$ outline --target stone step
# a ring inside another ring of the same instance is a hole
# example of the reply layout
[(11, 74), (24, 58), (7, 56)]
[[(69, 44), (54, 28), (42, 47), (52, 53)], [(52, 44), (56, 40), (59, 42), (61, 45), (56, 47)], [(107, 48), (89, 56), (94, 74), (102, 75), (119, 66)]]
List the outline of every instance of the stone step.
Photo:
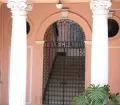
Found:
[(72, 73), (70, 74), (75, 73), (84, 74), (85, 72), (85, 70), (81, 70), (81, 68), (66, 68), (68, 67), (64, 68), (59, 68), (61, 67), (57, 68), (59, 67), (55, 68), (52, 70), (52, 73), (56, 72), (60, 73), (58, 72), (65, 73)]
[(57, 59), (76, 59), (77, 60), (86, 58), (83, 56), (57, 56)]
[[(64, 91), (67, 92), (71, 93), (72, 91), (72, 93), (82, 91), (80, 90), (85, 91), (83, 90), (85, 86), (84, 87), (84, 83), (81, 87), (83, 88), (79, 89), (81, 88), (74, 88), (76, 87), (71, 88), (67, 87), (64, 88)], [(46, 92), (48, 91), (55, 92), (55, 91), (59, 92), (63, 92), (63, 87), (47, 87)]]
[(78, 68), (80, 67), (76, 68), (78, 67), (74, 68), (76, 67), (72, 68), (68, 66), (69, 67), (61, 67), (55, 66), (57, 67), (54, 67), (52, 72), (60, 71), (64, 73), (64, 72), (68, 73), (67, 72), (75, 73), (74, 72), (76, 73), (85, 72), (85, 69), (83, 68)]
[(52, 74), (51, 79), (58, 79), (63, 80), (64, 79), (69, 81), (74, 80), (75, 80), (78, 81), (76, 80), (81, 81), (79, 80), (84, 79), (84, 76), (61, 76), (63, 75), (59, 76), (57, 75), (53, 75)]
[[(52, 71), (51, 76), (49, 80), (49, 84), (47, 86), (43, 103), (43, 105), (67, 105), (71, 105), (72, 103), (73, 98), (77, 96), (83, 92), (85, 88), (85, 64), (84, 66), (85, 59), (84, 57), (80, 57), (76, 56), (77, 57), (67, 56), (58, 56), (54, 65), (54, 67)], [(63, 103), (64, 101), (64, 104)]]
[[(67, 91), (63, 90), (62, 91), (46, 91), (46, 93), (45, 96), (63, 96), (63, 95), (67, 97), (72, 96), (73, 97), (77, 96), (84, 91), (79, 89), (79, 91), (74, 91), (74, 92), (67, 92)], [(64, 92), (63, 92), (64, 91)]]
[[(50, 78), (49, 83), (52, 83), (59, 84), (64, 82), (70, 84), (79, 84), (84, 83), (79, 80), (78, 81), (74, 80), (69, 80), (57, 79), (51, 79)], [(81, 78), (81, 80), (84, 80), (84, 78)]]
[(53, 72), (52, 71), (51, 76), (53, 76), (66, 77), (85, 77), (85, 73), (79, 73), (75, 72), (77, 73), (73, 72), (64, 72), (64, 73), (61, 71), (62, 72), (58, 71), (60, 72), (55, 71), (57, 72)]
[(62, 74), (67, 76), (68, 74), (68, 76), (71, 75), (69, 76), (73, 75), (73, 76), (77, 74), (80, 76), (84, 76), (85, 75), (85, 71), (81, 72), (77, 71), (68, 71), (56, 70), (57, 71), (53, 70), (51, 74), (54, 75), (61, 75), (59, 74), (63, 75)]
[(54, 102), (62, 102), (63, 100), (66, 101), (67, 102), (68, 100), (68, 102), (73, 100), (74, 97), (64, 97), (64, 100), (63, 97), (64, 96), (48, 96), (50, 97), (45, 96), (45, 101), (47, 101), (51, 102), (49, 101)]
[(72, 103), (72, 101), (68, 102), (70, 101), (64, 101), (64, 104), (63, 103), (63, 101), (54, 101), (48, 100), (50, 101), (44, 101), (43, 104), (44, 105), (71, 105)]
[[(81, 87), (85, 84), (64, 84), (64, 88), (76, 88)], [(63, 87), (63, 84), (48, 84), (49, 87)]]
[(76, 65), (78, 69), (78, 67), (82, 67), (86, 66), (82, 64), (78, 64), (68, 63), (70, 64), (66, 63), (68, 64), (62, 63), (58, 63), (53, 66), (56, 67), (58, 66), (61, 67), (61, 66), (65, 67), (69, 66), (72, 67), (76, 67)]
[(85, 70), (85, 67), (83, 66), (79, 66), (73, 65), (75, 66), (69, 65), (65, 65), (61, 64), (63, 65), (56, 65), (55, 64), (54, 69), (65, 69), (69, 70), (67, 69), (74, 70)]
[(57, 71), (53, 70), (52, 73), (52, 75), (59, 75), (72, 76), (78, 76), (76, 75), (80, 76), (85, 75), (85, 71), (77, 71), (79, 72), (75, 71), (77, 72), (73, 71), (63, 71), (65, 72), (58, 70), (59, 71), (55, 70)]
[(85, 65), (81, 64), (77, 64), (71, 63), (72, 64), (68, 63), (70, 64), (66, 63), (68, 64), (62, 63), (58, 63), (54, 65), (54, 69), (55, 67), (59, 67), (70, 68), (70, 67), (75, 69), (78, 68), (84, 67), (85, 69)]
[(85, 67), (83, 66), (78, 66), (74, 65), (76, 66), (68, 65), (63, 66), (65, 65), (56, 65), (52, 68), (55, 70), (56, 69), (69, 70), (73, 71), (74, 70), (81, 70), (79, 71), (85, 70)]
[(83, 60), (74, 60), (70, 59), (72, 60), (56, 60), (55, 64), (59, 64), (57, 63), (64, 64), (62, 63), (67, 64), (72, 64), (70, 63), (77, 64), (84, 64), (85, 61)]
[(47, 85), (49, 86), (53, 86), (53, 87), (57, 86), (58, 87), (59, 86), (64, 87), (62, 86), (67, 87), (76, 87), (76, 88), (80, 87), (84, 85), (83, 83), (72, 83), (62, 82), (64, 83), (60, 82), (59, 83), (55, 82), (51, 82)]

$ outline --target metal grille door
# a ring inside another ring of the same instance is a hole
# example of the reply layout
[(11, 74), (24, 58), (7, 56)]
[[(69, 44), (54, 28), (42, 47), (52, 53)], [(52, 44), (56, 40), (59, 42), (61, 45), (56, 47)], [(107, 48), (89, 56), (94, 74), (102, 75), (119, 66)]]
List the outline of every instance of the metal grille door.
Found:
[(83, 92), (85, 87), (85, 47), (84, 43), (85, 37), (84, 33), (81, 27), (76, 23), (70, 20), (60, 20), (50, 26), (47, 30), (45, 36), (44, 54), (44, 68), (43, 75), (44, 73), (43, 80), (43, 104), (48, 105), (71, 105), (73, 98), (77, 96)]

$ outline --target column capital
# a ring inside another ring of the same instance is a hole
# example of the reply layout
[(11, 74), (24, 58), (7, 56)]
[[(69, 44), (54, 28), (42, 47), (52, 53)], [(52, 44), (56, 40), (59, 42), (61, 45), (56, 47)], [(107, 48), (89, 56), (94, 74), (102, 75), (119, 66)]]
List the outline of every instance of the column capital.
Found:
[(22, 0), (20, 1), (13, 1), (15, 0), (11, 1), (13, 0), (9, 1), (8, 0), (7, 7), (10, 8), (12, 13), (16, 14), (23, 13), (21, 14), (22, 16), (24, 12), (25, 15), (27, 12), (32, 10), (32, 3)]
[(102, 13), (101, 12), (105, 14), (108, 13), (110, 8), (112, 4), (111, 0), (91, 0), (90, 5), (90, 7), (93, 12), (94, 14), (94, 12), (98, 14), (100, 13), (98, 12)]

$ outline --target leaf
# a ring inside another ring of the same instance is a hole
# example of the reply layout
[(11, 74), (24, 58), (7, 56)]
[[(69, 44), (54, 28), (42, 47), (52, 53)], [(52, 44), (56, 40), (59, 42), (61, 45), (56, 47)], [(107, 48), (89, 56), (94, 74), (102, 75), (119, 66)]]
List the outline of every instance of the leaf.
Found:
[[(84, 93), (74, 99), (72, 105), (103, 105), (103, 104), (106, 98), (107, 99), (108, 99), (107, 105), (120, 105), (120, 95), (119, 93), (115, 94), (111, 94), (110, 91), (110, 86), (106, 85), (102, 86), (98, 85), (97, 86), (93, 84), (91, 84), (85, 91)], [(110, 98), (107, 98), (108, 97)]]
[(85, 94), (83, 92), (83, 94), (75, 98), (74, 99), (72, 103), (72, 105), (88, 105), (88, 104)]
[(109, 99), (110, 102), (114, 104), (112, 105), (120, 105), (120, 95), (118, 94), (110, 94)]
[(87, 97), (90, 103), (92, 101), (94, 103), (102, 104), (104, 101), (107, 95), (107, 87), (106, 86), (102, 86), (98, 85), (97, 86), (93, 85), (89, 85), (91, 86), (87, 88), (86, 93)]

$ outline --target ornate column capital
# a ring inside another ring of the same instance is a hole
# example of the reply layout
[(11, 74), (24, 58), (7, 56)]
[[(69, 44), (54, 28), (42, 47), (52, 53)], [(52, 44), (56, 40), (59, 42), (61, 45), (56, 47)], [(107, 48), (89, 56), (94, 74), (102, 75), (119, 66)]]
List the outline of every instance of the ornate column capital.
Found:
[(28, 13), (27, 12), (32, 10), (32, 3), (22, 0), (20, 1), (16, 1), (12, 0), (14, 1), (8, 1), (7, 6), (7, 7), (11, 9), (11, 12), (17, 14), (19, 12), (20, 13), (24, 13), (22, 12), (26, 13), (24, 12)]
[(106, 11), (108, 13), (110, 8), (112, 4), (111, 0), (91, 0), (90, 5), (90, 7), (93, 12), (96, 11), (97, 14), (98, 11), (102, 11), (103, 12), (104, 10), (104, 14)]

